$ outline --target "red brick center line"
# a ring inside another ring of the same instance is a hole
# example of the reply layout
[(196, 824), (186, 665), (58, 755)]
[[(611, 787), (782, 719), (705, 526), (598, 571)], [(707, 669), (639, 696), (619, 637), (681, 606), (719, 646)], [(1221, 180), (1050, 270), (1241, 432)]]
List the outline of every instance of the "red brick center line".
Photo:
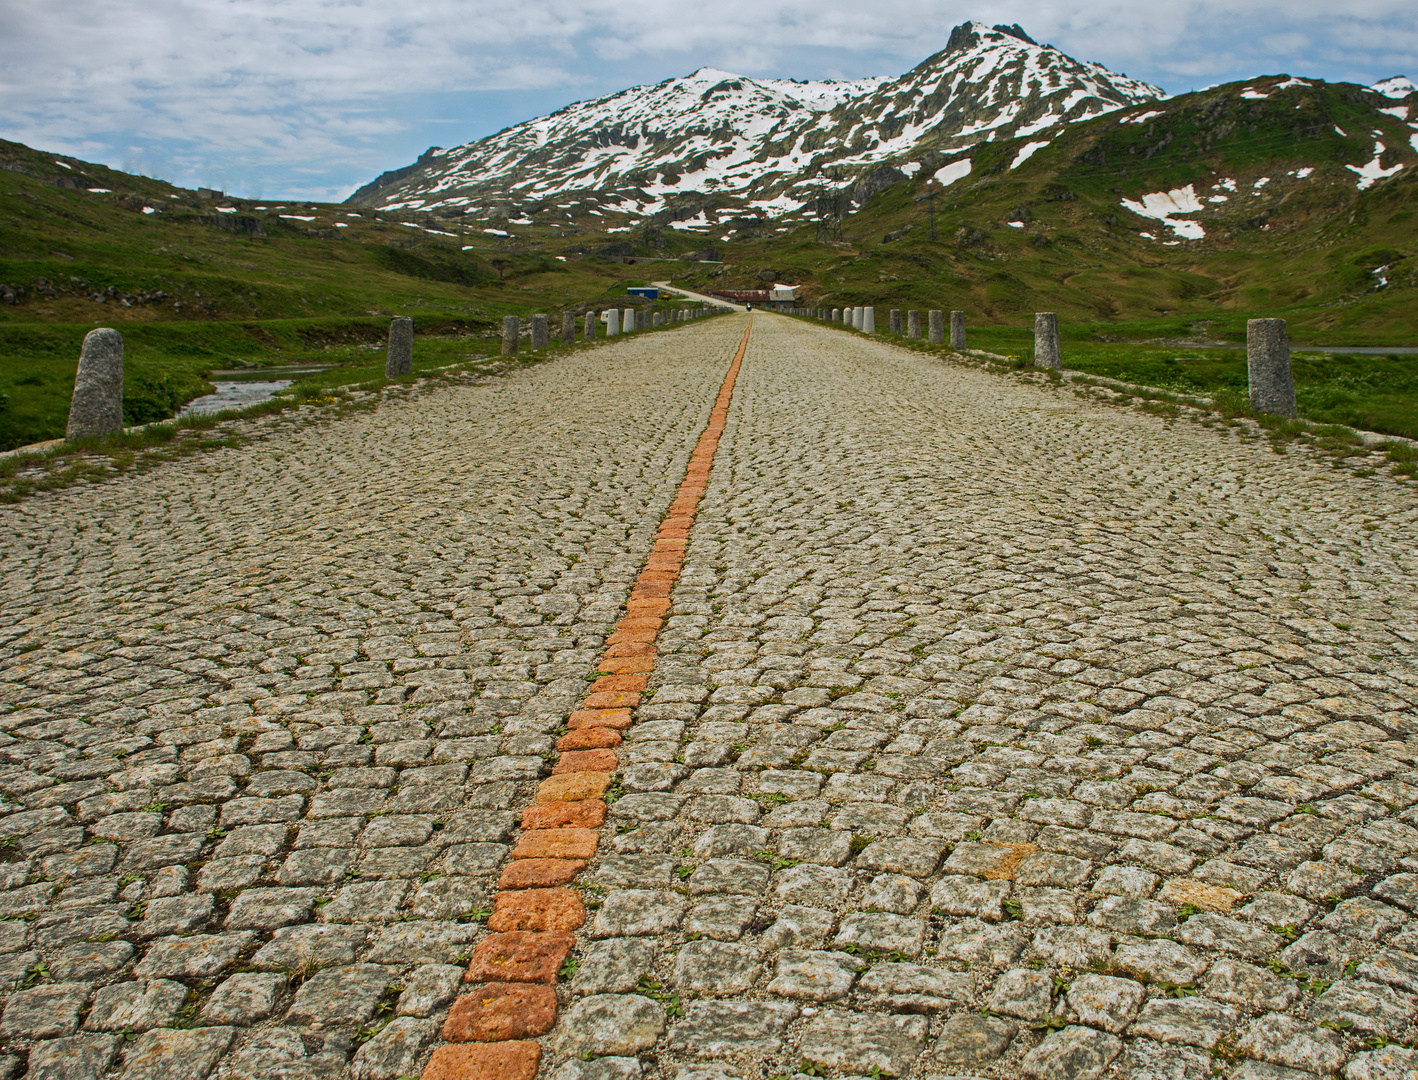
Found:
[(569, 732), (558, 741), (559, 757), (552, 776), (540, 784), (535, 803), (523, 813), (521, 834), (502, 876), (488, 928), (492, 933), (478, 944), (464, 980), (478, 986), (455, 1001), (442, 1032), (448, 1044), (437, 1048), (423, 1074), (423, 1080), (533, 1080), (540, 1062), (540, 1045), (532, 1040), (552, 1029), (558, 1012), (554, 984), (575, 943), (573, 932), (584, 924), (587, 912), (577, 890), (567, 887), (597, 851), (598, 831), (606, 816), (605, 792), (619, 763), (615, 751), (655, 667), (656, 638), (671, 605), (670, 592), (682, 570), (689, 533), (726, 421), (733, 390), (751, 332), (752, 316), (678, 491), (658, 531), (651, 554), (631, 590), (626, 614), (608, 640), (591, 691), (568, 721)]

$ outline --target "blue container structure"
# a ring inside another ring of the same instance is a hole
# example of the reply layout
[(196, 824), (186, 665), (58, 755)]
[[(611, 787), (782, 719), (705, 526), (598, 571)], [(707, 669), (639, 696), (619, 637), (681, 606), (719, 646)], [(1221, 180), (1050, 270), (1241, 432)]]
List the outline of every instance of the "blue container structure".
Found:
[(644, 297), (653, 300), (657, 300), (659, 296), (659, 290), (655, 287), (631, 287), (627, 288), (627, 295)]

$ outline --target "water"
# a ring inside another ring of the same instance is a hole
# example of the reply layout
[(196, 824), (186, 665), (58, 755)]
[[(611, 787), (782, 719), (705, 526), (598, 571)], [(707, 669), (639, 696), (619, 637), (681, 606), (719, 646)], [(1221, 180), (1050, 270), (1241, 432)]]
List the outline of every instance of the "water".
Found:
[(177, 417), (210, 413), (257, 404), (270, 400), (276, 393), (292, 385), (297, 380), (280, 376), (296, 376), (321, 372), (336, 365), (289, 365), (247, 369), (212, 371), (208, 378), (216, 388), (215, 392), (195, 399), (177, 411)]

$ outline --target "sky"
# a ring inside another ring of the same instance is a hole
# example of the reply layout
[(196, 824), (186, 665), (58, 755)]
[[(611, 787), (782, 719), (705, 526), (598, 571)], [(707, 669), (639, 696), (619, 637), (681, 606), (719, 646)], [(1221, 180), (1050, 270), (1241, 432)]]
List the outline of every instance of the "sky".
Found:
[(898, 75), (945, 46), (951, 27), (965, 21), (1019, 24), (1038, 41), (1177, 93), (1268, 73), (1364, 83), (1403, 73), (1418, 80), (1418, 5), (1411, 0), (1292, 0), (1237, 3), (1233, 0), (1028, 0), (977, 0), (970, 4), (923, 0), (781, 0), (718, 0), (709, 8), (636, 5), (599, 0), (77, 0), (0, 0), (0, 137), (191, 187), (214, 186), (243, 197), (338, 201), (385, 170), (407, 165), (430, 145), (456, 146), (575, 102), (712, 66), (749, 76), (812, 79)]

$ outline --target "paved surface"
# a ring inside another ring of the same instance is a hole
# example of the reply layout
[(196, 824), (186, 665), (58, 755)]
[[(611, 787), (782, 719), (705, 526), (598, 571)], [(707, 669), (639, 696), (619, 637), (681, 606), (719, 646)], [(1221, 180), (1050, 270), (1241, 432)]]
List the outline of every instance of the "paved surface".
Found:
[[(590, 914), (556, 990), (560, 1017), (541, 1039), (541, 1074), (563, 1080), (751, 1080), (792, 1075), (1212, 1077), (1374, 1080), (1413, 1076), (1418, 987), (1418, 834), (1415, 513), (1411, 491), (1257, 443), (958, 368), (844, 333), (759, 314), (637, 721), (626, 733), (596, 857), (576, 881)], [(685, 470), (747, 319), (733, 316), (627, 340), (499, 380), (386, 401), (377, 411), (0, 510), (0, 793), (0, 974), (4, 1076), (389, 1078), (420, 1074), (478, 943), (505, 858)]]

